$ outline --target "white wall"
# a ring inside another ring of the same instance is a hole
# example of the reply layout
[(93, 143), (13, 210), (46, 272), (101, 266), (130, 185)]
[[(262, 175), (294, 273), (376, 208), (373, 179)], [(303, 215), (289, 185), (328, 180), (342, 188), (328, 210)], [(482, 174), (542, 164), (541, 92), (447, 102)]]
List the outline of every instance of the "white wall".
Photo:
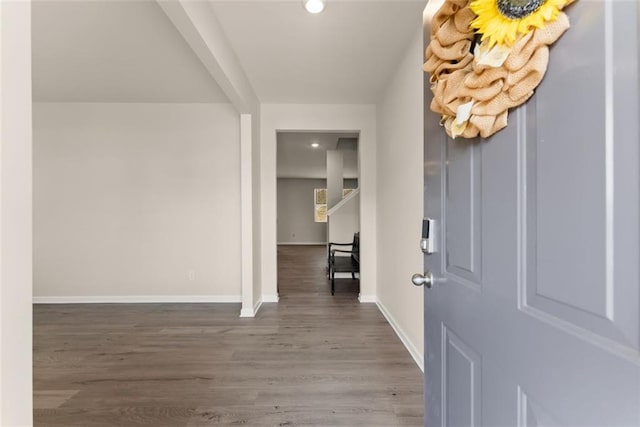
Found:
[(31, 229), (32, 213), (31, 185), (32, 179), (31, 72), (31, 11), (29, 2), (0, 2), (0, 237), (0, 426), (32, 426), (32, 307), (31, 303), (32, 287), (32, 233)]
[(252, 164), (252, 118), (250, 114), (240, 114), (240, 180), (241, 190), (240, 192), (241, 204), (241, 296), (242, 302), (241, 317), (254, 317), (255, 313), (253, 297), (254, 279), (253, 271), (254, 267), (253, 255), (253, 195)]
[(328, 212), (328, 242), (345, 243), (352, 242), (354, 233), (360, 230), (360, 198), (359, 193), (349, 197)]
[(326, 223), (314, 222), (314, 188), (326, 188), (326, 180), (320, 179), (280, 178), (277, 181), (277, 212), (278, 244), (325, 244), (327, 236), (326, 231)]
[[(327, 179), (292, 178), (278, 178), (278, 244), (327, 244), (327, 223), (314, 221), (314, 209), (313, 190), (317, 188), (327, 188)], [(358, 188), (358, 179), (344, 179), (344, 188)]]
[(281, 130), (298, 131), (302, 130), (321, 131), (360, 132), (358, 155), (360, 196), (361, 228), (361, 285), (360, 302), (375, 302), (376, 280), (376, 238), (376, 110), (374, 105), (320, 105), (298, 104), (263, 104), (262, 108), (260, 157), (261, 189), (261, 250), (262, 294), (265, 301), (277, 301), (276, 179), (276, 131)]
[(241, 286), (240, 211), (240, 117), (230, 104), (53, 104), (34, 104), (34, 297), (117, 299), (136, 297), (140, 299), (178, 301), (183, 300), (240, 301)]
[(389, 83), (377, 106), (378, 127), (378, 155), (377, 159), (378, 185), (377, 197), (378, 239), (378, 276), (377, 297), (381, 307), (421, 367), (423, 358), (423, 289), (413, 286), (410, 281), (411, 275), (423, 271), (423, 257), (419, 247), (423, 209), (423, 117), (422, 24), (420, 19), (416, 19), (415, 35), (396, 71)]
[(251, 175), (252, 183), (252, 238), (251, 247), (253, 254), (253, 293), (252, 298), (254, 307), (258, 308), (262, 301), (262, 249), (261, 244), (262, 240), (261, 187), (261, 116), (261, 109), (258, 105), (255, 112), (251, 114), (252, 118), (252, 138), (251, 167), (252, 171)]
[(344, 164), (343, 151), (339, 150), (327, 150), (326, 155), (326, 169), (327, 181), (326, 186), (327, 190), (326, 195), (327, 207), (329, 210), (342, 200), (344, 185)]
[[(327, 224), (314, 222), (314, 188), (327, 188), (327, 180), (323, 179), (289, 178), (277, 178), (277, 244), (325, 244), (327, 240)], [(357, 188), (357, 179), (344, 179), (344, 188)]]

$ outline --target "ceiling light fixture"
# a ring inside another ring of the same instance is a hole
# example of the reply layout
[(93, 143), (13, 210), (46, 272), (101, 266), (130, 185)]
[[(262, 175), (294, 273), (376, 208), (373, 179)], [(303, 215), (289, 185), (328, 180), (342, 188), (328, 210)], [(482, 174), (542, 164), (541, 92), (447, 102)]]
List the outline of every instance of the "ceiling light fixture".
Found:
[(317, 14), (323, 11), (325, 7), (325, 0), (303, 0), (303, 3), (305, 8), (308, 12), (313, 14)]
[(312, 143), (311, 146), (313, 148), (317, 148), (319, 147), (319, 143)]

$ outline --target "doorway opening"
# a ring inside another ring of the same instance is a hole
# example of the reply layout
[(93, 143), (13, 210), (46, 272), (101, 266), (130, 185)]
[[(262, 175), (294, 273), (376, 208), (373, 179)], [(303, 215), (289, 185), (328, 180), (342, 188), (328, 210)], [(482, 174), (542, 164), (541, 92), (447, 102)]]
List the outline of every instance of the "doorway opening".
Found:
[[(276, 171), (277, 181), (277, 231), (278, 293), (282, 299), (296, 295), (331, 297), (331, 284), (328, 278), (328, 255), (327, 246), (329, 242), (347, 243), (352, 242), (354, 233), (359, 232), (360, 226), (358, 171), (358, 147), (359, 133), (353, 132), (306, 131), (277, 131), (277, 161)], [(359, 276), (336, 274), (336, 295), (357, 298), (359, 290)], [(349, 246), (340, 249), (349, 250)]]

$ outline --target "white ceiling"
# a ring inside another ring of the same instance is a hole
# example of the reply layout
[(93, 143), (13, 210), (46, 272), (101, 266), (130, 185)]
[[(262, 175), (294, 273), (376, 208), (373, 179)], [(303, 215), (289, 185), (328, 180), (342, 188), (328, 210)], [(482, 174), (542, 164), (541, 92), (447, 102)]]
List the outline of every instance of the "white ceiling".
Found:
[(304, 10), (301, 0), (274, 1), (270, 0), (211, 0), (211, 4), (259, 99), (266, 103), (375, 103), (416, 30), (421, 27), (422, 15), (426, 0), (328, 0), (325, 11), (317, 15), (311, 15)]
[[(324, 13), (312, 15), (305, 11), (300, 0), (189, 0), (209, 2), (258, 97), (264, 103), (375, 103), (420, 24), (426, 0), (329, 0)], [(33, 5), (33, 91), (35, 101), (84, 102), (229, 102), (222, 91), (155, 1), (151, 0), (34, 0)]]
[[(277, 178), (326, 178), (326, 150), (335, 150), (339, 138), (343, 137), (352, 138), (358, 138), (358, 134), (348, 133), (321, 133), (279, 132), (277, 136)], [(344, 178), (358, 178), (357, 155), (357, 150), (343, 150)], [(319, 143), (319, 148), (312, 148), (311, 143)]]
[(33, 73), (33, 96), (35, 101), (58, 102), (228, 102), (227, 98), (185, 41), (155, 1), (144, 0), (126, 1), (41, 1), (33, 1), (32, 12)]

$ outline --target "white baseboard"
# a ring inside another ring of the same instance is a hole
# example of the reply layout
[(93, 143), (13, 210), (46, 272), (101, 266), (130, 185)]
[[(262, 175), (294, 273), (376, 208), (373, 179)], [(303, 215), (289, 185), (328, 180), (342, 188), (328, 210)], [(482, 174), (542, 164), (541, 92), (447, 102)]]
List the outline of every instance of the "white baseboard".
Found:
[(277, 245), (327, 245), (327, 242), (278, 242)]
[(72, 304), (95, 303), (241, 303), (241, 295), (219, 296), (221, 295), (161, 295), (157, 296), (152, 296), (41, 296), (33, 297), (33, 304)]
[(376, 303), (377, 301), (377, 299), (375, 295), (364, 295), (360, 294), (358, 297), (359, 302), (362, 303)]
[(407, 335), (399, 325), (393, 316), (389, 312), (382, 302), (377, 299), (376, 303), (379, 309), (388, 322), (392, 327), (396, 334), (400, 339), (420, 369), (424, 372), (424, 360), (423, 353), (417, 349), (413, 343), (410, 340)]
[(254, 305), (253, 307), (249, 308), (242, 308), (241, 310), (240, 317), (255, 317), (262, 304), (262, 300), (260, 298)]
[(279, 296), (278, 294), (270, 295), (263, 294), (262, 297), (262, 303), (275, 303), (279, 302)]

